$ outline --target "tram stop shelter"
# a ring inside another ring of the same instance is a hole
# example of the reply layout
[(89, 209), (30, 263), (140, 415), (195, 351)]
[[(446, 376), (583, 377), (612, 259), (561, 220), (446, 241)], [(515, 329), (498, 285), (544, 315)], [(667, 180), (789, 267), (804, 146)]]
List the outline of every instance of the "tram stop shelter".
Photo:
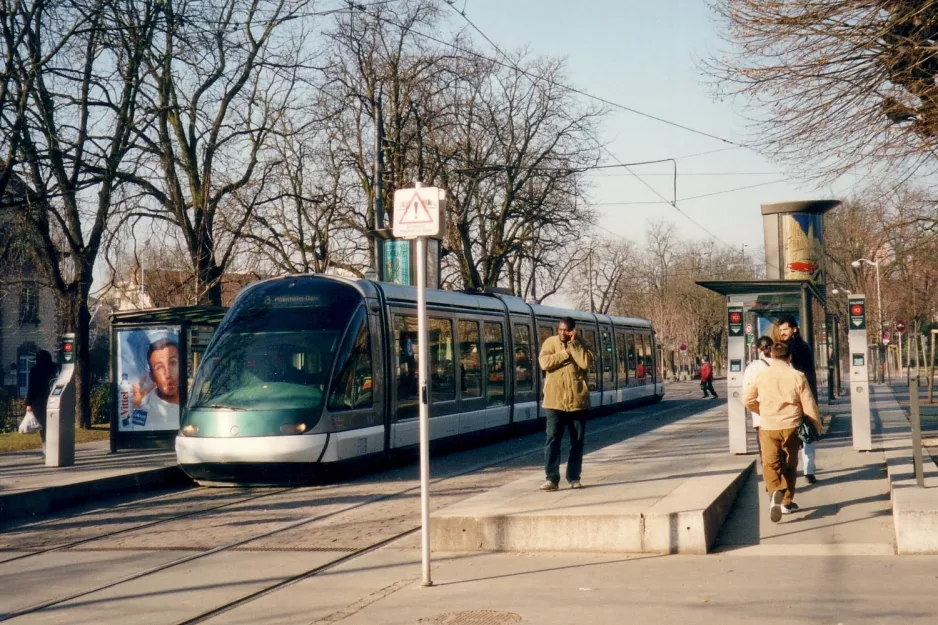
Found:
[(746, 453), (746, 412), (742, 402), (742, 375), (747, 364), (756, 357), (755, 342), (759, 336), (767, 335), (778, 341), (777, 324), (786, 317), (794, 317), (797, 321), (803, 338), (814, 352), (819, 401), (833, 402), (835, 387), (840, 379), (839, 317), (827, 314), (826, 290), (810, 281), (788, 280), (728, 280), (723, 281), (697, 281), (698, 285), (726, 297), (729, 327), (727, 353), (728, 408), (730, 425), (730, 449), (732, 453)]
[(110, 372), (111, 394), (110, 451), (115, 452), (121, 449), (172, 449), (180, 424), (181, 411), (186, 404), (200, 360), (213, 334), (227, 311), (225, 307), (189, 306), (112, 313), (111, 318), (110, 341)]

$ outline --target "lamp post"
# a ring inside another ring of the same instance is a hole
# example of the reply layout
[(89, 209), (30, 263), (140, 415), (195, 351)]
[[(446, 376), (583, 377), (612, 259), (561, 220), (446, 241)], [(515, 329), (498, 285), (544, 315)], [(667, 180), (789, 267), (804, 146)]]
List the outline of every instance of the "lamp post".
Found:
[(860, 268), (862, 262), (876, 267), (876, 273), (877, 304), (879, 321), (879, 334), (878, 341), (880, 356), (880, 382), (883, 382), (885, 377), (883, 369), (885, 364), (882, 357), (883, 325), (883, 314), (880, 281), (880, 262), (862, 258), (852, 262), (851, 265), (856, 269)]

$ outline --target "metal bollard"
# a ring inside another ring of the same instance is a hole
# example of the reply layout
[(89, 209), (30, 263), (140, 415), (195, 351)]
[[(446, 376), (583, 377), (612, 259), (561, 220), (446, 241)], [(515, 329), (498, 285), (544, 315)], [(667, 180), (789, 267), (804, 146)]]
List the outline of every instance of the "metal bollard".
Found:
[(918, 379), (918, 370), (910, 375), (910, 417), (912, 430), (913, 448), (913, 462), (917, 485), (921, 488), (924, 488), (923, 455), (922, 448), (922, 442), (920, 420), (920, 415)]

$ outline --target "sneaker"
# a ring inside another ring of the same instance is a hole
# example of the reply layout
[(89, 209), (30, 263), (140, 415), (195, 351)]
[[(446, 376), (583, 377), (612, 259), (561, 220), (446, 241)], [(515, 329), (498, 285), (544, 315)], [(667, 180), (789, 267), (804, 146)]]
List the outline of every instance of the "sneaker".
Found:
[(574, 480), (570, 482), (570, 488), (573, 489), (581, 489), (582, 487), (580, 480)]
[(814, 484), (818, 481), (814, 474), (807, 474), (805, 477), (809, 484)]
[(781, 513), (784, 515), (790, 514), (799, 510), (799, 506), (794, 502), (790, 502), (789, 504), (781, 504)]
[(559, 488), (557, 483), (547, 480), (540, 486), (540, 490), (545, 491), (557, 491)]
[(781, 520), (782, 512), (782, 508), (781, 504), (784, 494), (782, 490), (777, 490), (771, 495), (770, 517), (771, 521), (777, 523)]

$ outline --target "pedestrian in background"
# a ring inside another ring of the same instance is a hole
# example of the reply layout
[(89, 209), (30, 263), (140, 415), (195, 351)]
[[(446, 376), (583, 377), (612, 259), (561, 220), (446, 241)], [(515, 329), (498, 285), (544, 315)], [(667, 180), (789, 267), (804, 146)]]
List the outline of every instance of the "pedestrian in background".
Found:
[(44, 349), (37, 352), (35, 365), (30, 369), (26, 399), (27, 410), (31, 410), (41, 425), (40, 434), (42, 445), (42, 454), (45, 455), (47, 411), (47, 405), (52, 383), (56, 375), (56, 368), (50, 353)]
[[(772, 357), (772, 349), (774, 342), (769, 336), (761, 336), (757, 342), (757, 349), (758, 357), (747, 365), (743, 377), (743, 387), (744, 391), (754, 383), (756, 376), (770, 366)], [(761, 458), (761, 445), (759, 442), (760, 416), (757, 412), (751, 412), (752, 418), (752, 424), (756, 433), (760, 456)]]
[[(793, 317), (789, 317), (782, 320), (779, 325), (780, 338), (788, 345), (791, 356), (791, 366), (805, 375), (810, 389), (815, 401), (818, 402), (818, 394), (816, 372), (813, 352), (810, 347), (801, 336), (797, 320)], [(810, 484), (816, 483), (816, 454), (814, 444), (803, 440), (802, 454), (804, 475)]]
[(713, 386), (713, 368), (708, 357), (704, 356), (700, 371), (700, 386), (703, 393), (703, 398), (709, 398), (708, 392), (712, 394), (713, 398), (717, 398), (718, 396)]
[(744, 404), (747, 409), (760, 415), (760, 428), (759, 432), (763, 470), (763, 479), (770, 496), (770, 517), (773, 522), (779, 522), (782, 515), (796, 511), (798, 507), (794, 500), (799, 454), (801, 443), (798, 431), (803, 420), (808, 419), (819, 435), (821, 431), (818, 408), (804, 374), (790, 366), (789, 349), (787, 343), (776, 343), (771, 350), (773, 358), (769, 367), (757, 374), (754, 381), (744, 392)]
[(571, 488), (580, 488), (585, 431), (585, 411), (590, 407), (588, 375), (594, 361), (594, 353), (578, 338), (575, 322), (572, 318), (565, 317), (559, 320), (556, 335), (548, 338), (542, 345), (539, 360), (540, 367), (546, 374), (543, 405), (547, 414), (545, 457), (546, 480), (540, 490), (553, 491), (559, 489), (560, 473), (559, 468), (562, 442), (564, 429), (568, 429), (571, 447), (566, 469), (566, 476)]

